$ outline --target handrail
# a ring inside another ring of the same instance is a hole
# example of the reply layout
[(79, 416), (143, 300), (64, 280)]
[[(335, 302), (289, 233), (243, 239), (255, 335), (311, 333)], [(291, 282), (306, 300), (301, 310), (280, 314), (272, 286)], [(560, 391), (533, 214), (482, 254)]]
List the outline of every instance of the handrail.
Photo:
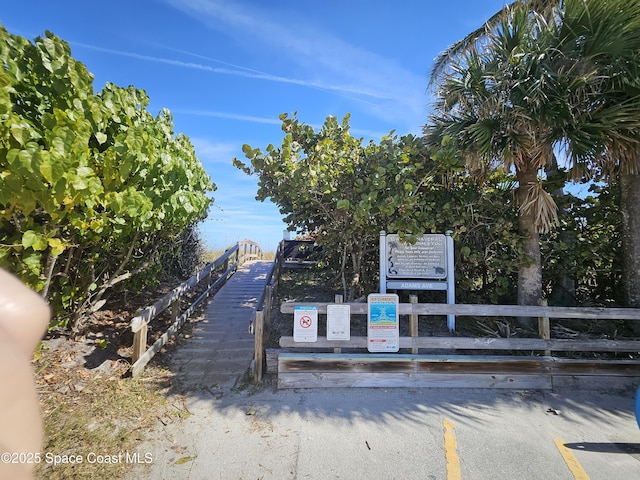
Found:
[[(546, 356), (550, 356), (552, 351), (629, 352), (640, 352), (640, 340), (636, 339), (552, 339), (549, 318), (604, 320), (623, 320), (640, 321), (640, 308), (563, 307), (547, 306), (544, 301), (538, 306), (469, 304), (417, 303), (417, 297), (412, 295), (411, 303), (398, 303), (398, 315), (409, 315), (411, 336), (399, 338), (400, 348), (411, 348), (413, 353), (418, 353), (418, 349), (516, 350), (544, 351)], [(426, 316), (449, 315), (479, 317), (537, 317), (539, 338), (520, 338), (434, 337), (418, 337), (418, 315)], [(331, 341), (324, 337), (318, 337), (318, 342), (302, 344), (294, 341), (292, 337), (287, 336), (280, 339), (280, 347), (313, 348), (348, 348), (359, 349), (367, 347), (367, 337), (353, 336), (347, 341)], [(310, 306), (318, 308), (318, 314), (326, 314), (328, 302), (290, 302), (281, 303), (280, 312), (286, 314), (293, 314), (296, 306)], [(347, 303), (350, 307), (350, 314), (361, 315), (368, 313), (368, 303)]]
[[(196, 310), (199, 305), (211, 295), (214, 290), (220, 286), (245, 262), (251, 259), (262, 258), (263, 252), (258, 244), (249, 240), (244, 240), (227, 249), (220, 257), (209, 263), (194, 275), (151, 305), (140, 310), (130, 323), (131, 329), (134, 334), (131, 372), (132, 376), (138, 375), (155, 354), (179, 329)], [(166, 332), (154, 342), (152, 346), (147, 349), (147, 325), (170, 306), (171, 310), (172, 324)], [(204, 280), (207, 284), (207, 289), (180, 314), (180, 301), (184, 295), (190, 292)], [(213, 281), (213, 276), (220, 267), (225, 270)]]
[(264, 339), (268, 332), (270, 324), (271, 309), (273, 305), (273, 300), (277, 293), (277, 289), (282, 266), (284, 261), (284, 241), (281, 241), (278, 245), (273, 263), (266, 278), (264, 287), (261, 294), (256, 303), (249, 328), (249, 332), (255, 335), (255, 342), (253, 366), (254, 379), (255, 383), (261, 382), (264, 369)]
[[(158, 300), (152, 305), (146, 307), (139, 312), (137, 316), (132, 319), (131, 324), (131, 328), (134, 333), (140, 330), (144, 324), (148, 324), (151, 320), (161, 313), (177, 299), (181, 297), (199, 283), (214, 270), (216, 270), (226, 262), (232, 254), (238, 252), (238, 243), (235, 246), (229, 249), (217, 259), (209, 263), (201, 270), (167, 294)], [(236, 265), (237, 261), (233, 263), (232, 268)]]
[[(399, 303), (399, 314), (404, 315), (412, 314), (425, 315), (439, 315), (454, 314), (458, 316), (497, 316), (567, 318), (580, 319), (617, 319), (640, 320), (640, 309), (632, 308), (586, 307), (527, 306), (523, 305), (458, 304), (425, 303)], [(319, 313), (326, 313), (327, 302), (284, 302), (281, 306), (281, 313), (293, 313), (295, 306), (317, 306)], [(367, 314), (367, 303), (349, 303), (352, 314)]]

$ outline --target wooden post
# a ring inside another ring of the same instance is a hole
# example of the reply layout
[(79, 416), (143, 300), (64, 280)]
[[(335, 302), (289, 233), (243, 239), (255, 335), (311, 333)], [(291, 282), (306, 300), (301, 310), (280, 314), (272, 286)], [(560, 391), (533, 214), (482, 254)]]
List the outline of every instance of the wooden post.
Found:
[(255, 313), (255, 323), (254, 327), (255, 341), (254, 364), (254, 381), (256, 384), (260, 383), (262, 379), (264, 358), (263, 342), (264, 320), (263, 311), (258, 309)]
[(273, 279), (272, 278), (273, 298), (275, 299), (277, 298), (279, 282), (280, 270), (280, 266), (277, 262), (277, 258), (274, 260), (276, 263), (274, 270)]
[(213, 275), (214, 271), (212, 268), (208, 273), (206, 283), (207, 294), (207, 298), (209, 298), (211, 294), (210, 287), (211, 289)]
[[(411, 312), (410, 317), (410, 335), (412, 338), (416, 338), (419, 336), (418, 329), (418, 315)], [(409, 297), (411, 304), (418, 304), (418, 296), (412, 293)], [(411, 354), (418, 354), (419, 350), (416, 346), (411, 349)]]
[(176, 298), (171, 304), (170, 308), (171, 322), (172, 324), (176, 321), (179, 316), (180, 312), (180, 298)]
[[(538, 319), (539, 337), (548, 341), (551, 337), (550, 332), (550, 326), (549, 317), (539, 317)], [(545, 307), (549, 305), (547, 299), (540, 299), (538, 302), (539, 305)], [(545, 350), (545, 356), (550, 356), (551, 354), (550, 350)]]
[(148, 328), (145, 322), (140, 329), (134, 333), (133, 345), (132, 364), (133, 364), (146, 352), (147, 348), (147, 336)]
[(270, 322), (271, 312), (273, 300), (272, 295), (273, 297), (273, 289), (272, 285), (267, 285), (265, 288), (265, 302), (264, 311), (265, 311), (264, 315), (265, 331), (267, 335), (270, 327)]
[[(336, 294), (334, 300), (336, 304), (342, 304), (343, 302), (343, 295), (339, 294)], [(334, 349), (334, 353), (340, 354), (342, 351), (343, 350), (339, 347), (335, 347)]]

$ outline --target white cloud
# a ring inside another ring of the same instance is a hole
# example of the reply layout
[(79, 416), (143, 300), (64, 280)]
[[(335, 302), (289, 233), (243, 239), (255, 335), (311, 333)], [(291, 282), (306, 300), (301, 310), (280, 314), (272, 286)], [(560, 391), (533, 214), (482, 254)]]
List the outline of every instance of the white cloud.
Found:
[(215, 111), (210, 111), (187, 109), (175, 109), (171, 112), (181, 114), (212, 117), (259, 123), (279, 125), (282, 123), (278, 118), (266, 117), (262, 117), (247, 115)]
[[(401, 122), (416, 131), (426, 117), (424, 107), (426, 100), (426, 76), (418, 75), (401, 67), (397, 62), (351, 44), (315, 27), (309, 20), (298, 18), (294, 27), (283, 19), (276, 7), (269, 5), (268, 9), (220, 0), (165, 0), (170, 4), (203, 22), (212, 29), (220, 30), (234, 38), (253, 38), (253, 44), (259, 43), (263, 49), (269, 48), (276, 51), (277, 55), (290, 61), (296, 70), (305, 72), (304, 76), (314, 80), (293, 81), (307, 86), (329, 90), (370, 104), (371, 114), (394, 123)], [(263, 76), (267, 74), (249, 72), (253, 75)], [(286, 77), (273, 76), (274, 80)]]
[(230, 164), (233, 157), (236, 156), (241, 147), (235, 143), (217, 143), (205, 138), (195, 137), (190, 137), (191, 142), (194, 146), (197, 156), (203, 164), (207, 163)]
[[(372, 97), (382, 99), (391, 98), (384, 94), (372, 90), (360, 89), (353, 86), (335, 85), (323, 82), (300, 79), (275, 75), (244, 67), (239, 66), (235, 69), (215, 67), (201, 63), (187, 62), (180, 60), (143, 54), (135, 52), (112, 49), (74, 41), (74, 44), (91, 50), (158, 63), (184, 68), (206, 71), (211, 73), (243, 77), (282, 83), (292, 84), (326, 91), (364, 103), (372, 103), (356, 96)], [(209, 60), (231, 65), (218, 60), (209, 58)], [(180, 51), (184, 53), (189, 54), (189, 52)]]

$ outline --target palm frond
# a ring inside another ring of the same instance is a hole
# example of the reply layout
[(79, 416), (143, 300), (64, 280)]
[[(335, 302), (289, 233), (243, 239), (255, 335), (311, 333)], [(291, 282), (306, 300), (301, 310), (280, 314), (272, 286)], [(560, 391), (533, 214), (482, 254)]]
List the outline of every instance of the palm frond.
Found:
[(429, 86), (437, 85), (441, 80), (447, 76), (447, 71), (454, 63), (467, 54), (478, 47), (486, 38), (508, 15), (511, 9), (519, 5), (525, 5), (532, 11), (538, 12), (544, 16), (549, 16), (556, 8), (562, 4), (562, 0), (517, 0), (505, 6), (489, 18), (485, 23), (462, 39), (454, 43), (442, 52), (434, 59), (434, 63), (429, 76)]
[(550, 194), (546, 192), (541, 184), (539, 182), (521, 187), (519, 188), (526, 188), (526, 199), (519, 207), (521, 214), (526, 216), (530, 215), (534, 216), (534, 222), (537, 232), (542, 234), (549, 233), (554, 226), (558, 225), (557, 205)]

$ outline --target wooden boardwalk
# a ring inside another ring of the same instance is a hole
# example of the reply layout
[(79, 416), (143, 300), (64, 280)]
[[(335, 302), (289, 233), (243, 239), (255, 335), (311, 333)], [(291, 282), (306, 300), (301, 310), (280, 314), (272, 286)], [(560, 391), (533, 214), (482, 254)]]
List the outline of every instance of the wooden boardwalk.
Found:
[(263, 289), (267, 274), (272, 265), (272, 261), (251, 261), (242, 265), (207, 305), (204, 320), (195, 324), (192, 337), (176, 351), (172, 359), (172, 366), (179, 379), (188, 385), (197, 386), (211, 390), (232, 388), (247, 371), (250, 366), (254, 351), (254, 336), (249, 333), (248, 328), (255, 305)]

